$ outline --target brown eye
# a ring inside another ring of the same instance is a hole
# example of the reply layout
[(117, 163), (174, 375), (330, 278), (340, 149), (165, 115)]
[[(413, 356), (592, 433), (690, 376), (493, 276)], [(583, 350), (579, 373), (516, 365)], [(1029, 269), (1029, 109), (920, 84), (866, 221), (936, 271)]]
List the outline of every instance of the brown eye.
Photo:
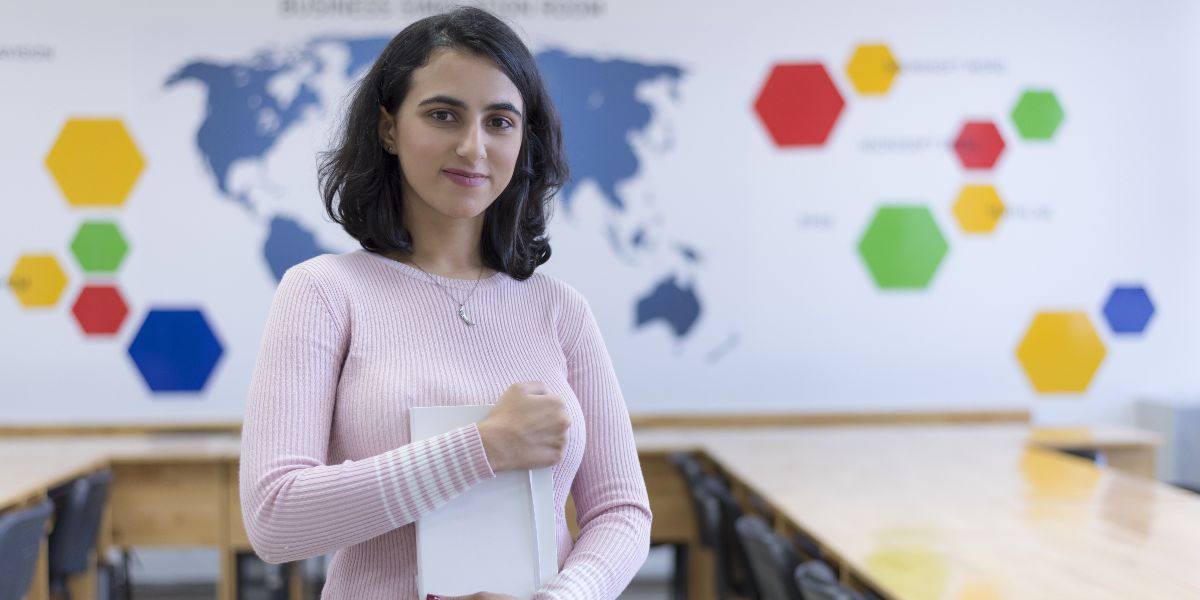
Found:
[(429, 113), (428, 114), (429, 117), (437, 121), (446, 122), (451, 122), (455, 116), (450, 111), (444, 110), (436, 110)]

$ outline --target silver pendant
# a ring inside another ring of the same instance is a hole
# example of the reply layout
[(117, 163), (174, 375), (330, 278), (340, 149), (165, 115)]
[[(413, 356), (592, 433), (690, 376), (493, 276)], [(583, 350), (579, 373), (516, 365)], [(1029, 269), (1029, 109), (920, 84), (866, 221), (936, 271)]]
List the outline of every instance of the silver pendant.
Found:
[(464, 305), (460, 304), (458, 311), (458, 315), (465, 324), (470, 327), (474, 327), (475, 323), (471, 321), (471, 320), (467, 314)]

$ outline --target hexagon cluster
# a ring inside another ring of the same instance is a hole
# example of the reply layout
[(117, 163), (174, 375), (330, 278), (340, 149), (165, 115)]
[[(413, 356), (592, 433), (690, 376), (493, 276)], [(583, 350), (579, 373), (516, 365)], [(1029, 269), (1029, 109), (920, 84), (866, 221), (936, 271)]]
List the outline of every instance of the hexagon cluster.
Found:
[[(145, 166), (145, 160), (121, 119), (101, 118), (71, 118), (66, 122), (45, 158), (46, 168), (72, 209), (111, 210), (123, 207)], [(132, 362), (153, 392), (197, 392), (203, 389), (224, 350), (208, 322), (199, 309), (151, 309), (127, 349)], [(85, 279), (69, 310), (85, 336), (116, 337), (131, 310), (114, 280), (131, 248), (117, 223), (107, 218), (84, 220), (69, 243), (69, 250)], [(55, 254), (30, 252), (19, 256), (8, 278), (8, 285), (22, 307), (30, 309), (54, 309), (67, 289), (70, 278)]]

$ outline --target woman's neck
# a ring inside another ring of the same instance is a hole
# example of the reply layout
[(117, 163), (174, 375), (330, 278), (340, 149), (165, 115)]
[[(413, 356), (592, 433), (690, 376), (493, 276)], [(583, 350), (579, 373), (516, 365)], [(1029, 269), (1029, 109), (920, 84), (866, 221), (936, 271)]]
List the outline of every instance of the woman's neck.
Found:
[(460, 256), (456, 257), (431, 253), (422, 253), (414, 246), (417, 251), (411, 254), (395, 251), (387, 254), (388, 257), (403, 263), (412, 265), (431, 274), (456, 279), (468, 279), (485, 278), (495, 273), (495, 270), (485, 267), (477, 251), (473, 256)]
[(473, 219), (451, 219), (439, 214), (418, 210), (414, 207), (405, 206), (405, 224), (412, 241), (412, 253), (398, 251), (387, 254), (390, 258), (415, 266), (429, 273), (457, 279), (473, 279), (490, 275), (495, 271), (485, 268), (480, 251), (480, 243), (484, 220), (482, 214)]

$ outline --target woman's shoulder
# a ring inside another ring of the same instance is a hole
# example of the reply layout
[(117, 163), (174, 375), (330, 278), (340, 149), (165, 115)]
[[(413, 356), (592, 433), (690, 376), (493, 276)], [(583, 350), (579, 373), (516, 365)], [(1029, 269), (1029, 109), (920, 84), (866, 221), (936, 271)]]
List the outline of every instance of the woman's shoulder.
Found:
[(578, 310), (587, 304), (586, 298), (573, 286), (559, 278), (539, 270), (521, 283), (540, 295), (547, 297), (555, 304), (562, 305), (573, 310)]
[(367, 255), (365, 250), (357, 250), (341, 254), (321, 254), (298, 263), (289, 268), (288, 272), (296, 271), (302, 273), (319, 284), (335, 284), (347, 277), (352, 277), (366, 269), (371, 259)]
[(331, 307), (346, 304), (348, 294), (353, 282), (362, 278), (369, 269), (370, 257), (365, 255), (365, 249), (341, 254), (322, 254), (297, 263), (285, 271), (280, 283), (280, 288), (313, 288)]

